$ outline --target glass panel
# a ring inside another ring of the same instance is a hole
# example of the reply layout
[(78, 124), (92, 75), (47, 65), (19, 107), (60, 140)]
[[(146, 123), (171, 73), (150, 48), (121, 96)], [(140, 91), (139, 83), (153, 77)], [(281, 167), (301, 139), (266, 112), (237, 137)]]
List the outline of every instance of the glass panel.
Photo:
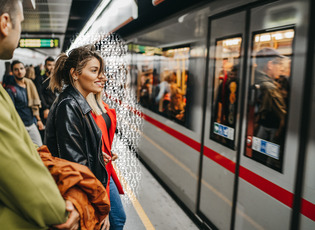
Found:
[(136, 60), (138, 72), (137, 81), (137, 96), (138, 100), (142, 106), (168, 118), (182, 125), (187, 126), (186, 115), (186, 104), (187, 102), (186, 97), (188, 74), (189, 57), (190, 49), (189, 47), (174, 48), (163, 49), (154, 47), (135, 45), (128, 47), (133, 49), (134, 56), (136, 56)]
[(234, 149), (235, 143), (235, 131), (237, 116), (238, 93), (239, 83), (240, 56), (242, 40), (241, 36), (236, 36), (228, 38), (222, 39), (216, 41), (215, 65), (214, 72), (213, 92), (211, 126), (210, 138), (230, 148)]
[(285, 29), (280, 30), (253, 34), (253, 41), (252, 58), (249, 99), (248, 107), (247, 130), (247, 139), (245, 156), (249, 157), (278, 171), (282, 171), (282, 165), (286, 131), (287, 129), (288, 105), (290, 93), (290, 83), (292, 50), (292, 46), (294, 37), (294, 29)]

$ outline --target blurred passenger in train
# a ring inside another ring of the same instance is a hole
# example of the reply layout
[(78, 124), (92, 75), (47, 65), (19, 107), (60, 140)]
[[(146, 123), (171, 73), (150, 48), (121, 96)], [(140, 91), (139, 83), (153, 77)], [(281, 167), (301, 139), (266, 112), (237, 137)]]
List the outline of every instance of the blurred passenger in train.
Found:
[(256, 62), (257, 66), (255, 74), (255, 80), (256, 96), (257, 100), (256, 105), (256, 124), (257, 132), (256, 136), (262, 139), (276, 143), (280, 143), (283, 138), (283, 133), (284, 129), (287, 110), (286, 104), (280, 89), (279, 85), (276, 81), (276, 77), (277, 79), (281, 73), (281, 63), (284, 56), (280, 55), (280, 53), (274, 49), (270, 48), (264, 48), (257, 52), (256, 57)]
[[(171, 80), (171, 74), (167, 74), (169, 75), (164, 76), (164, 78), (162, 82), (158, 85), (158, 93), (155, 98), (156, 103), (164, 102), (163, 101), (164, 95), (168, 93), (170, 94), (171, 88), (170, 90)], [(162, 111), (162, 107), (160, 111), (161, 113)], [(170, 97), (168, 101), (169, 103), (170, 99)]]
[(220, 79), (220, 82), (218, 90), (218, 94), (216, 104), (216, 108), (215, 112), (216, 116), (215, 120), (219, 123), (231, 127), (235, 128), (236, 115), (237, 107), (238, 82), (238, 66), (234, 66), (230, 69), (226, 69), (226, 75), (224, 75), (224, 78)]
[(152, 89), (151, 86), (152, 86), (150, 82), (151, 82), (150, 79), (146, 79), (140, 90), (140, 104), (145, 107), (149, 108), (151, 101), (150, 103), (151, 89)]
[[(60, 54), (56, 62), (56, 65), (50, 81), (49, 88), (53, 91), (57, 90), (61, 92), (53, 104), (49, 113), (46, 125), (45, 139), (44, 140), (53, 156), (59, 157), (67, 160), (85, 165), (90, 169), (103, 185), (105, 189), (109, 180), (104, 161), (104, 156), (102, 152), (102, 133), (94, 121), (91, 113), (91, 108), (86, 100), (87, 95), (90, 93), (96, 94), (102, 91), (104, 87), (104, 67), (103, 60), (100, 55), (93, 46), (81, 46), (70, 51), (68, 55), (64, 53)], [(109, 222), (107, 217), (103, 226), (109, 229)]]
[(36, 86), (39, 94), (42, 105), (42, 107), (40, 111), (40, 115), (44, 125), (46, 124), (46, 122), (49, 112), (51, 106), (56, 98), (56, 93), (51, 90), (48, 86), (49, 86), (50, 79), (49, 78), (53, 70), (55, 65), (55, 61), (52, 57), (48, 57), (45, 61), (45, 72), (38, 77), (36, 78), (35, 83)]
[(130, 75), (131, 80), (130, 85), (130, 87), (134, 88), (134, 91), (136, 91), (136, 88), (135, 87), (137, 86), (138, 74), (138, 69), (137, 65), (132, 64), (128, 66), (128, 72)]
[(159, 94), (156, 96), (155, 101), (159, 103), (159, 110), (160, 112), (164, 112), (171, 100), (171, 94), (173, 94), (175, 93), (177, 88), (176, 79), (176, 74), (175, 72), (171, 72), (169, 73), (165, 73), (165, 75), (164, 79), (159, 85)]
[[(0, 154), (0, 184), (0, 223), (1, 229), (47, 229), (52, 226), (58, 224), (62, 225), (53, 226), (58, 229), (78, 229), (79, 220), (79, 216), (72, 203), (63, 199), (54, 180), (41, 160), (29, 135), (28, 134), (22, 121), (15, 109), (11, 99), (5, 90), (0, 85), (0, 139), (1, 143)], [(11, 59), (20, 37), (21, 27), (21, 23), (24, 18), (22, 4), (20, 0), (0, 0), (0, 59)], [(66, 211), (70, 212), (69, 218), (67, 219), (68, 214)], [(67, 220), (66, 224), (60, 224), (66, 221)]]
[(230, 72), (233, 65), (232, 63), (228, 62), (228, 58), (224, 58), (222, 61), (222, 69), (219, 74), (219, 82), (216, 99), (215, 117), (215, 121), (221, 124), (227, 124), (227, 117), (228, 119), (226, 112), (227, 112), (229, 95), (228, 94), (228, 88), (229, 88), (228, 84), (230, 77)]
[(26, 72), (24, 64), (18, 60), (14, 60), (11, 65), (11, 70), (12, 68), (15, 82), (11, 85), (7, 85), (6, 89), (14, 104), (16, 109), (20, 116), (31, 138), (36, 145), (41, 146), (42, 144), (42, 140), (38, 129), (43, 130), (43, 124), (40, 118), (39, 113), (39, 109), (41, 105), (39, 97), (35, 86), (33, 82), (29, 79), (25, 78)]
[(172, 92), (171, 98), (171, 102), (168, 105), (165, 110), (165, 113), (169, 118), (174, 120), (180, 123), (184, 123), (185, 119), (185, 106), (183, 98), (183, 94), (181, 90), (178, 87), (173, 94)]
[(148, 70), (143, 74), (144, 78), (144, 82), (140, 89), (140, 104), (145, 107), (149, 108), (151, 104), (152, 91), (153, 77), (153, 72), (152, 70)]
[(116, 113), (114, 109), (110, 109), (107, 104), (102, 101), (102, 93), (100, 92), (95, 94), (91, 93), (87, 96), (87, 101), (92, 109), (91, 113), (96, 123), (102, 132), (102, 150), (104, 157), (105, 155), (106, 168), (108, 175), (108, 180), (106, 189), (110, 199), (111, 209), (109, 214), (110, 228), (112, 230), (122, 230), (126, 221), (126, 215), (119, 194), (124, 194), (124, 192), (115, 170), (112, 164), (117, 158), (117, 154), (111, 152), (112, 143), (114, 136), (116, 128)]
[(160, 88), (159, 87), (160, 81), (159, 77), (160, 78), (156, 68), (154, 68), (153, 71), (152, 89), (151, 102), (151, 110), (157, 112), (158, 112), (159, 106), (158, 102), (156, 102), (155, 98), (159, 93)]
[(288, 107), (288, 103), (290, 91), (290, 85), (289, 80), (291, 72), (291, 59), (287, 58), (284, 58), (282, 62), (282, 66), (281, 73), (277, 78), (276, 76), (276, 81), (279, 85), (279, 88), (282, 95), (286, 103), (287, 108)]

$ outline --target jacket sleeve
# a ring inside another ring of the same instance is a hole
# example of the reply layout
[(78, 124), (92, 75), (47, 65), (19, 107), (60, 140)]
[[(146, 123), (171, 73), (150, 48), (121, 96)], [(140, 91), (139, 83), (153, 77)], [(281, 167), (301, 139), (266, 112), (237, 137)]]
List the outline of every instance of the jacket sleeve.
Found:
[(66, 219), (65, 203), (52, 177), (41, 160), (26, 130), (9, 97), (0, 87), (0, 99), (0, 122), (0, 158), (0, 207), (6, 207), (11, 210), (19, 216), (30, 222), (42, 227), (46, 227), (50, 225), (63, 223)]
[(58, 153), (59, 157), (64, 159), (84, 165), (88, 166), (87, 157), (87, 153), (85, 136), (85, 132), (84, 116), (79, 107), (70, 98), (61, 102), (56, 109), (55, 122), (56, 128), (55, 126), (56, 133)]
[(43, 85), (40, 86), (40, 91), (38, 91), (41, 102), (42, 110), (44, 110), (49, 109), (49, 105), (48, 105), (44, 96), (44, 90), (45, 90)]
[(38, 94), (41, 102), (42, 110), (44, 110), (48, 108), (49, 108), (46, 102), (45, 98), (43, 94), (44, 88), (43, 84), (42, 80), (43, 82), (43, 78), (42, 76), (38, 76), (37, 78), (36, 76), (34, 83), (37, 89)]

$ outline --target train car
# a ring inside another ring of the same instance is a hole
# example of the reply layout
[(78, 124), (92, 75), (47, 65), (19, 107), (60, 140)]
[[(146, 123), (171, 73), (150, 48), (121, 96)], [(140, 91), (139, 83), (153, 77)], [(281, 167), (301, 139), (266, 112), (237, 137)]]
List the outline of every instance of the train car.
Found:
[[(105, 33), (115, 31), (125, 40), (129, 51), (129, 82), (143, 108), (144, 127), (138, 155), (189, 214), (205, 229), (240, 229), (244, 230), (259, 229), (315, 229), (315, 171), (312, 165), (315, 160), (315, 123), (311, 115), (315, 113), (314, 56), (315, 32), (313, 28), (315, 21), (315, 2), (310, 0), (224, 0), (218, 1), (196, 0), (167, 0), (137, 1), (129, 0), (130, 9), (120, 1), (103, 1), (104, 7), (84, 31), (90, 30)], [(26, 61), (37, 58), (34, 53), (16, 52), (17, 57)], [(37, 60), (44, 60), (42, 54)]]
[[(315, 186), (314, 179), (315, 171), (312, 165), (315, 160), (315, 149), (314, 145), (315, 125), (312, 116), (315, 110), (314, 83), (314, 32), (312, 28), (314, 21), (314, 3), (310, 0), (281, 0), (275, 1), (251, 0), (201, 1), (197, 4), (161, 17), (146, 24), (142, 22), (139, 12), (138, 22), (130, 23), (118, 30), (126, 41), (130, 52), (130, 61), (129, 70), (131, 77), (131, 83), (143, 108), (145, 122), (142, 141), (139, 148), (140, 157), (192, 215), (202, 223), (204, 228), (215, 229), (315, 229)], [(151, 9), (160, 12), (167, 9), (170, 1), (164, 1), (157, 5), (157, 1), (153, 1)], [(137, 25), (137, 30), (131, 30)]]

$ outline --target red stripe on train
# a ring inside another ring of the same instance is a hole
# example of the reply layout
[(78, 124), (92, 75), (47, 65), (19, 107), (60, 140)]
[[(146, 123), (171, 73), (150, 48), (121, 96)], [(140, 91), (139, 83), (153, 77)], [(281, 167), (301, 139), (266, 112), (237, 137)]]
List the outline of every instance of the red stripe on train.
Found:
[(197, 151), (200, 152), (201, 148), (201, 144), (196, 141), (190, 138), (175, 130), (154, 119), (142, 113), (142, 117), (147, 121), (161, 129), (178, 139), (186, 144)]
[(315, 221), (315, 204), (312, 203), (307, 200), (303, 199), (302, 198), (301, 212), (303, 215), (314, 221)]
[(242, 166), (240, 166), (239, 173), (239, 177), (243, 179), (274, 198), (291, 208), (293, 207), (293, 194), (290, 192), (277, 185), (261, 176), (249, 170)]
[[(239, 173), (239, 177), (261, 190), (277, 200), (291, 208), (292, 208), (293, 204), (293, 199), (294, 195), (290, 192), (277, 185), (240, 165)], [(181, 141), (197, 151), (200, 152), (201, 144), (196, 141), (177, 131), (141, 112), (142, 117), (147, 121), (171, 135)], [(235, 162), (225, 157), (209, 148), (204, 145), (204, 150), (203, 154), (231, 172), (235, 174)], [(315, 204), (312, 203), (304, 199), (302, 199), (301, 213), (305, 216), (314, 221), (315, 221)]]
[(235, 173), (235, 162), (234, 162), (218, 153), (209, 148), (205, 146), (204, 145), (204, 150), (203, 154), (217, 163), (228, 170), (233, 173)]

